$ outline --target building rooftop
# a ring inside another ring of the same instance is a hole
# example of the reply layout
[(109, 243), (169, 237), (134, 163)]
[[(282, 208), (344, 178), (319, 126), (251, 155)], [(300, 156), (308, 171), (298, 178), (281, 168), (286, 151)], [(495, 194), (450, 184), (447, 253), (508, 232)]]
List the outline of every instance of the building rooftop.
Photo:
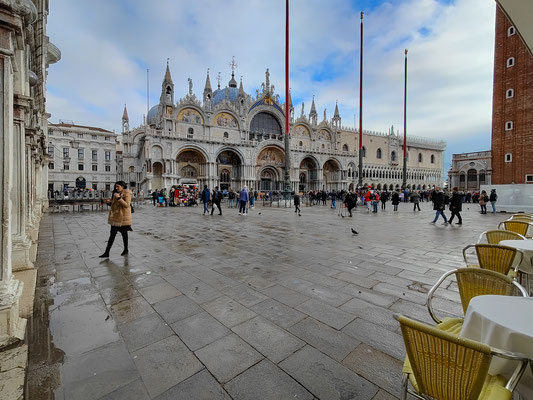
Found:
[(114, 134), (114, 132), (100, 128), (96, 127), (79, 125), (67, 123), (54, 124), (50, 123), (49, 126), (59, 127), (64, 128), (77, 128), (86, 129), (99, 132), (105, 133), (109, 133)]

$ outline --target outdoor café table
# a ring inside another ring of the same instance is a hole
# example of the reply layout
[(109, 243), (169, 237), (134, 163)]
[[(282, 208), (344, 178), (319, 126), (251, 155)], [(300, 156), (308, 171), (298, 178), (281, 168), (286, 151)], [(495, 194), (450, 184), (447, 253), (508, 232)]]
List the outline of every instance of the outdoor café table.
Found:
[(529, 239), (527, 240), (504, 240), (499, 243), (501, 245), (512, 247), (522, 251), (524, 255), (521, 263), (519, 266), (519, 270), (525, 273), (529, 274), (533, 274), (533, 267), (532, 263), (533, 259), (533, 240)]
[[(460, 336), (484, 343), (499, 349), (523, 354), (533, 360), (533, 297), (487, 295), (474, 297), (469, 303)], [(497, 357), (493, 357), (489, 370), (489, 374), (494, 375), (501, 374), (509, 378), (518, 365), (516, 361), (508, 360)], [(527, 399), (533, 399), (533, 374), (528, 366), (516, 390)]]

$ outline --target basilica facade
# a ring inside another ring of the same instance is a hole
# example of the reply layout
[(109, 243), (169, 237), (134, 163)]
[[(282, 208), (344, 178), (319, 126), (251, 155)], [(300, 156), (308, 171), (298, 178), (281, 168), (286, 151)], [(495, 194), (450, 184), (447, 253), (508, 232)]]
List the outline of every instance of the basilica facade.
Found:
[[(130, 129), (128, 115), (125, 107), (122, 122), (121, 153), (117, 154), (117, 176), (137, 189), (145, 191), (166, 188), (176, 185), (189, 185), (239, 189), (244, 185), (259, 191), (283, 190), (285, 152), (284, 147), (285, 105), (281, 104), (267, 69), (261, 88), (252, 96), (244, 91), (242, 81), (238, 84), (233, 74), (227, 86), (221, 89), (219, 78), (218, 87), (213, 91), (208, 71), (201, 101), (193, 92), (193, 84), (189, 78), (189, 93), (175, 102), (174, 83), (167, 63), (159, 104), (150, 109), (143, 125)], [(313, 98), (308, 116), (303, 103), (296, 111), (289, 94), (291, 185), (294, 191), (355, 189), (358, 182), (358, 154), (359, 132), (342, 124), (337, 105), (332, 119), (328, 119), (325, 109), (320, 121)], [(378, 189), (397, 189), (402, 185), (403, 137), (392, 128), (386, 133), (363, 131), (363, 184)], [(447, 143), (437, 140), (408, 136), (407, 143), (408, 148), (407, 183), (410, 189), (423, 189), (443, 184), (443, 155)]]

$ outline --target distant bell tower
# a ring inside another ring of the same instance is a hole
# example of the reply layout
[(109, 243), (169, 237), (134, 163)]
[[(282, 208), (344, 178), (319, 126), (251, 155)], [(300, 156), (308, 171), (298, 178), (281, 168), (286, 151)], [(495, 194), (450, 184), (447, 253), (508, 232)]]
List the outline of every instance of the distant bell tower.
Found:
[(174, 85), (171, 76), (169, 66), (169, 61), (167, 58), (167, 63), (166, 70), (164, 78), (162, 85), (162, 89), (160, 101), (161, 105), (169, 106), (173, 106), (174, 102)]
[(122, 119), (122, 133), (129, 131), (129, 119), (127, 109), (125, 103)]

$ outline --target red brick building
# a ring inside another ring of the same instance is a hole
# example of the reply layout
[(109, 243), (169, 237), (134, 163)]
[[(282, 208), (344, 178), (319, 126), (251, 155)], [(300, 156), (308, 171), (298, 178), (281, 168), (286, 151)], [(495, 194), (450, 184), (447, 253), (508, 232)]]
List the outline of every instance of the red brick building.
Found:
[(492, 134), (492, 184), (515, 184), (533, 183), (533, 57), (524, 43), (502, 10), (497, 5), (496, 10), (495, 48), (494, 71)]

